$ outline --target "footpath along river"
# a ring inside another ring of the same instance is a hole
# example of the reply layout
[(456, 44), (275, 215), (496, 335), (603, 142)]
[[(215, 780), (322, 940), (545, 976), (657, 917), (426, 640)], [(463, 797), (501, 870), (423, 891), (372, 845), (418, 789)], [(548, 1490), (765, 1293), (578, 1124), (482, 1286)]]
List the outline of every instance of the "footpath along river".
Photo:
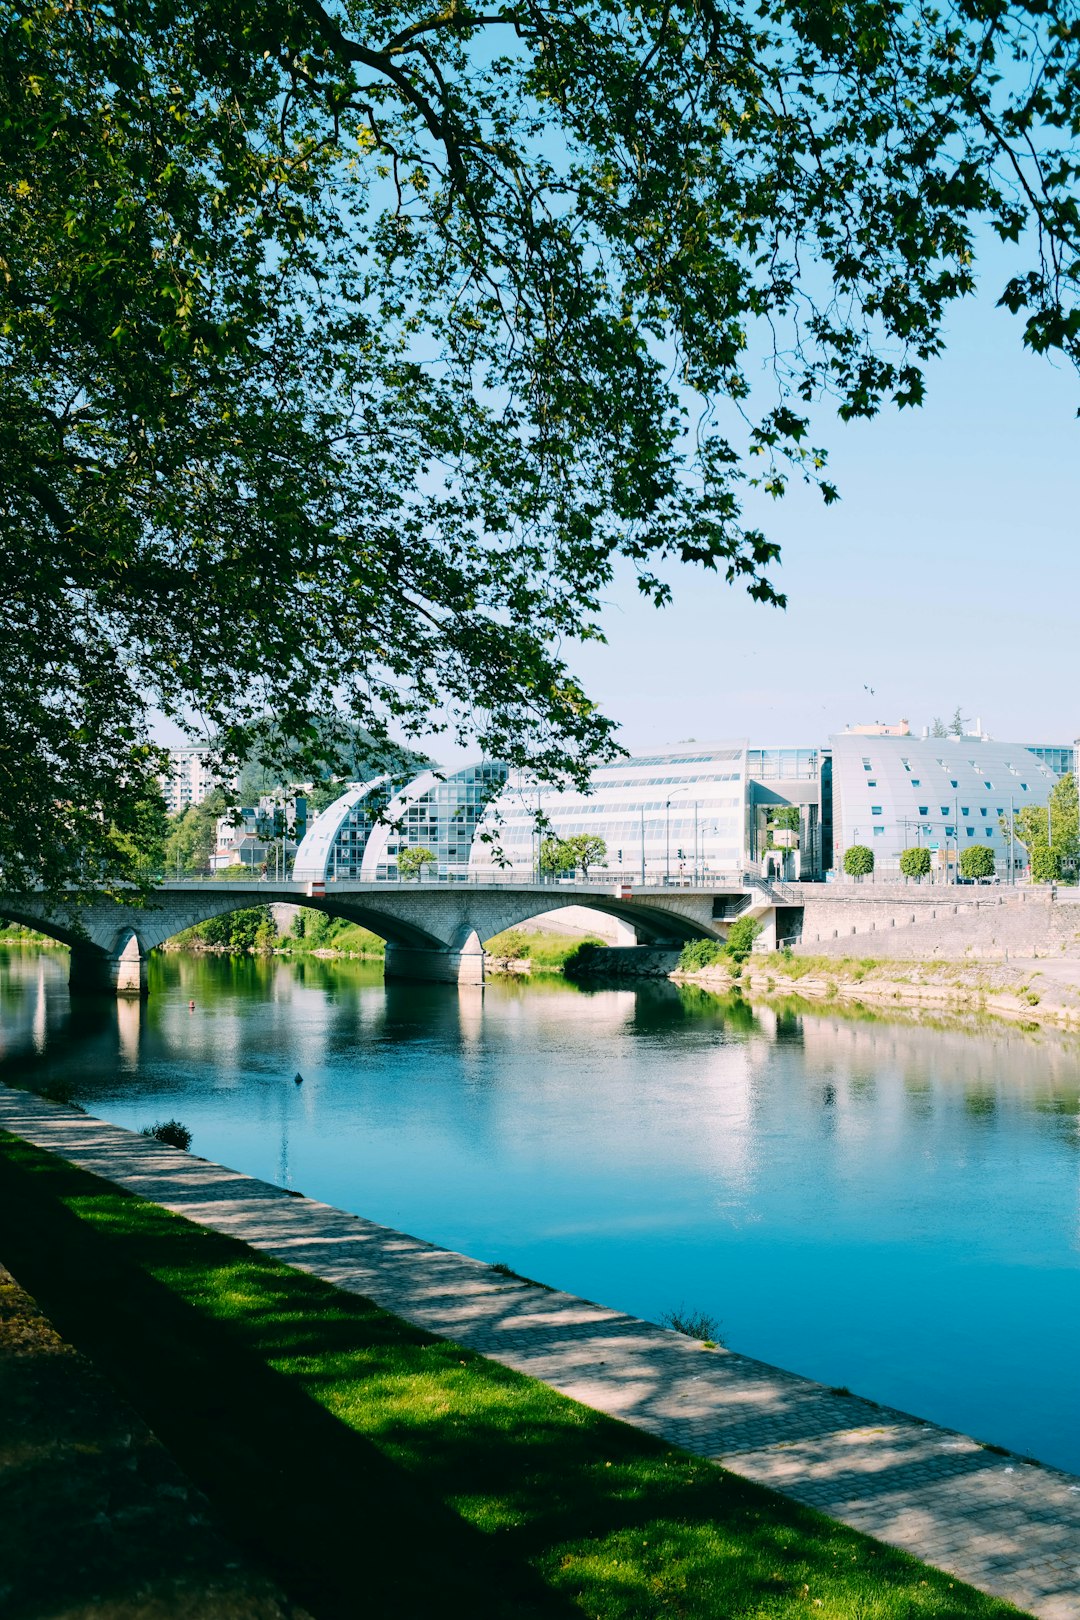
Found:
[(668, 983), (583, 992), (559, 980), (493, 981), (483, 990), (383, 984), (380, 968), (365, 963), (172, 955), (152, 958), (149, 1002), (69, 1002), (63, 953), (0, 947), (0, 1081), (70, 1096), (92, 1113), (131, 1129), (176, 1116), (192, 1130), (194, 1152), (379, 1221), (650, 1319), (680, 1308), (712, 1314), (732, 1348), (1080, 1473), (1080, 1037), (990, 1025), (973, 1033), (831, 1011), (753, 1007)]

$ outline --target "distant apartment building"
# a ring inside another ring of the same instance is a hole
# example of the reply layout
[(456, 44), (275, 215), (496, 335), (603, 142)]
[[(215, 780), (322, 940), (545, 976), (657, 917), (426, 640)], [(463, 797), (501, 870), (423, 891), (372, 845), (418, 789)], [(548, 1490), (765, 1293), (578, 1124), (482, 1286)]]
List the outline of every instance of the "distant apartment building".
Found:
[[(169, 772), (161, 781), (167, 809), (170, 814), (178, 814), (190, 807), (202, 803), (221, 782), (210, 767), (210, 756), (206, 748), (192, 745), (168, 749)], [(224, 785), (235, 788), (237, 779), (234, 777)]]
[(218, 818), (216, 848), (210, 862), (212, 870), (222, 870), (241, 865), (254, 870), (268, 865), (276, 867), (278, 875), (284, 876), (308, 830), (307, 799), (298, 794), (284, 799), (263, 795), (256, 805), (240, 807)]

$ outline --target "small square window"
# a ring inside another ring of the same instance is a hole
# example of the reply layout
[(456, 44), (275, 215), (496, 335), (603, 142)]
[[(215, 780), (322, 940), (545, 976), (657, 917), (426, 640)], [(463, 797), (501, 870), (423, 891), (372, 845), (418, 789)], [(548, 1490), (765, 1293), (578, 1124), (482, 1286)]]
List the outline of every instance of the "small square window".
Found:
[(984, 785), (987, 790), (992, 790), (992, 782), (984, 780)]
[(984, 818), (986, 818), (989, 812), (987, 807), (980, 807), (980, 815)]
[(987, 838), (993, 838), (993, 829), (988, 828), (984, 831)]
[(929, 810), (928, 806), (918, 806), (918, 812), (920, 816), (926, 816), (929, 814)]
[(957, 779), (950, 779), (950, 784), (954, 789), (958, 787), (958, 783)]
[(1020, 786), (1021, 790), (1026, 792), (1028, 789), (1027, 784), (1021, 781)]
[(876, 788), (877, 784), (876, 780), (868, 779), (866, 785), (871, 788)]
[(945, 838), (951, 838), (955, 836), (955, 830), (953, 826), (947, 825), (945, 828)]
[(906, 771), (910, 772), (911, 767), (908, 759), (902, 758), (901, 761), (903, 767)]
[(872, 768), (871, 762), (869, 758), (864, 757), (862, 760), (862, 764), (865, 771), (869, 772)]
[(966, 831), (966, 835), (970, 838), (974, 837), (975, 833), (975, 829), (971, 826), (967, 826), (965, 830)]
[(943, 816), (947, 816), (950, 806), (946, 805), (941, 805), (941, 813)]
[(872, 829), (875, 836), (880, 835), (884, 835), (885, 829), (881, 826), (876, 826)]
[(918, 779), (912, 778), (912, 783), (910, 784), (914, 787), (920, 786), (920, 780)]
[(970, 808), (965, 806), (961, 808), (961, 813), (966, 817), (970, 815)]
[(880, 816), (882, 813), (882, 806), (871, 806), (871, 814), (875, 816)]

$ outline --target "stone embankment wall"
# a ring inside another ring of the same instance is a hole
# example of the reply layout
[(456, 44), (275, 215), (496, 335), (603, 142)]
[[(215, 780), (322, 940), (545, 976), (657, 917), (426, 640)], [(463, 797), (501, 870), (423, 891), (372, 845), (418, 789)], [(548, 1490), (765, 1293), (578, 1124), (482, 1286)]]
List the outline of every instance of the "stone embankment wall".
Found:
[(795, 954), (907, 959), (961, 959), (966, 956), (989, 961), (1080, 953), (1080, 903), (1071, 899), (1051, 899), (1047, 890), (1034, 890), (998, 895), (985, 888), (961, 899), (956, 890), (941, 887), (922, 891), (896, 886), (896, 890), (805, 898), (802, 937)]

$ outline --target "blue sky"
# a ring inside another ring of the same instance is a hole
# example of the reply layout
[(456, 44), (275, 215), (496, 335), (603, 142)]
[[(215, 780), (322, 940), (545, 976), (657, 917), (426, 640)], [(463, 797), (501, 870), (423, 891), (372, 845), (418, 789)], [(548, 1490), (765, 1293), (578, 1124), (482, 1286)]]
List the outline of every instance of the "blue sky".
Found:
[[(1069, 367), (1024, 350), (1019, 321), (994, 305), (1008, 268), (1003, 249), (992, 248), (982, 292), (951, 312), (948, 353), (929, 369), (926, 405), (851, 425), (819, 417), (812, 438), (827, 446), (841, 501), (829, 508), (803, 485), (751, 515), (782, 545), (783, 563), (775, 578), (789, 598), (786, 612), (756, 604), (715, 576), (673, 567), (674, 603), (658, 612), (639, 596), (628, 568), (615, 582), (605, 614), (609, 645), (570, 648), (570, 661), (599, 705), (620, 723), (623, 746), (639, 752), (669, 741), (747, 736), (760, 744), (814, 744), (850, 723), (908, 718), (914, 730), (957, 708), (1002, 740), (1068, 742), (1080, 734), (1080, 383)], [(435, 736), (426, 747), (442, 763), (457, 765), (476, 753)], [(160, 726), (162, 741), (179, 740), (175, 727)]]
[(928, 402), (918, 411), (888, 411), (869, 424), (820, 423), (814, 441), (826, 443), (842, 502), (829, 508), (802, 486), (761, 513), (762, 524), (783, 546), (783, 566), (776, 578), (790, 602), (785, 613), (753, 603), (720, 581), (676, 570), (674, 605), (660, 614), (638, 599), (629, 576), (619, 581), (606, 616), (609, 646), (584, 649), (572, 660), (596, 700), (621, 722), (623, 744), (636, 752), (668, 740), (745, 735), (763, 743), (812, 743), (852, 722), (908, 718), (914, 729), (957, 708), (1002, 740), (1070, 740), (1080, 734), (1080, 387), (1072, 370), (1023, 350), (1019, 322), (994, 304), (1002, 279), (999, 260), (984, 292), (952, 312), (948, 354), (929, 370)]

